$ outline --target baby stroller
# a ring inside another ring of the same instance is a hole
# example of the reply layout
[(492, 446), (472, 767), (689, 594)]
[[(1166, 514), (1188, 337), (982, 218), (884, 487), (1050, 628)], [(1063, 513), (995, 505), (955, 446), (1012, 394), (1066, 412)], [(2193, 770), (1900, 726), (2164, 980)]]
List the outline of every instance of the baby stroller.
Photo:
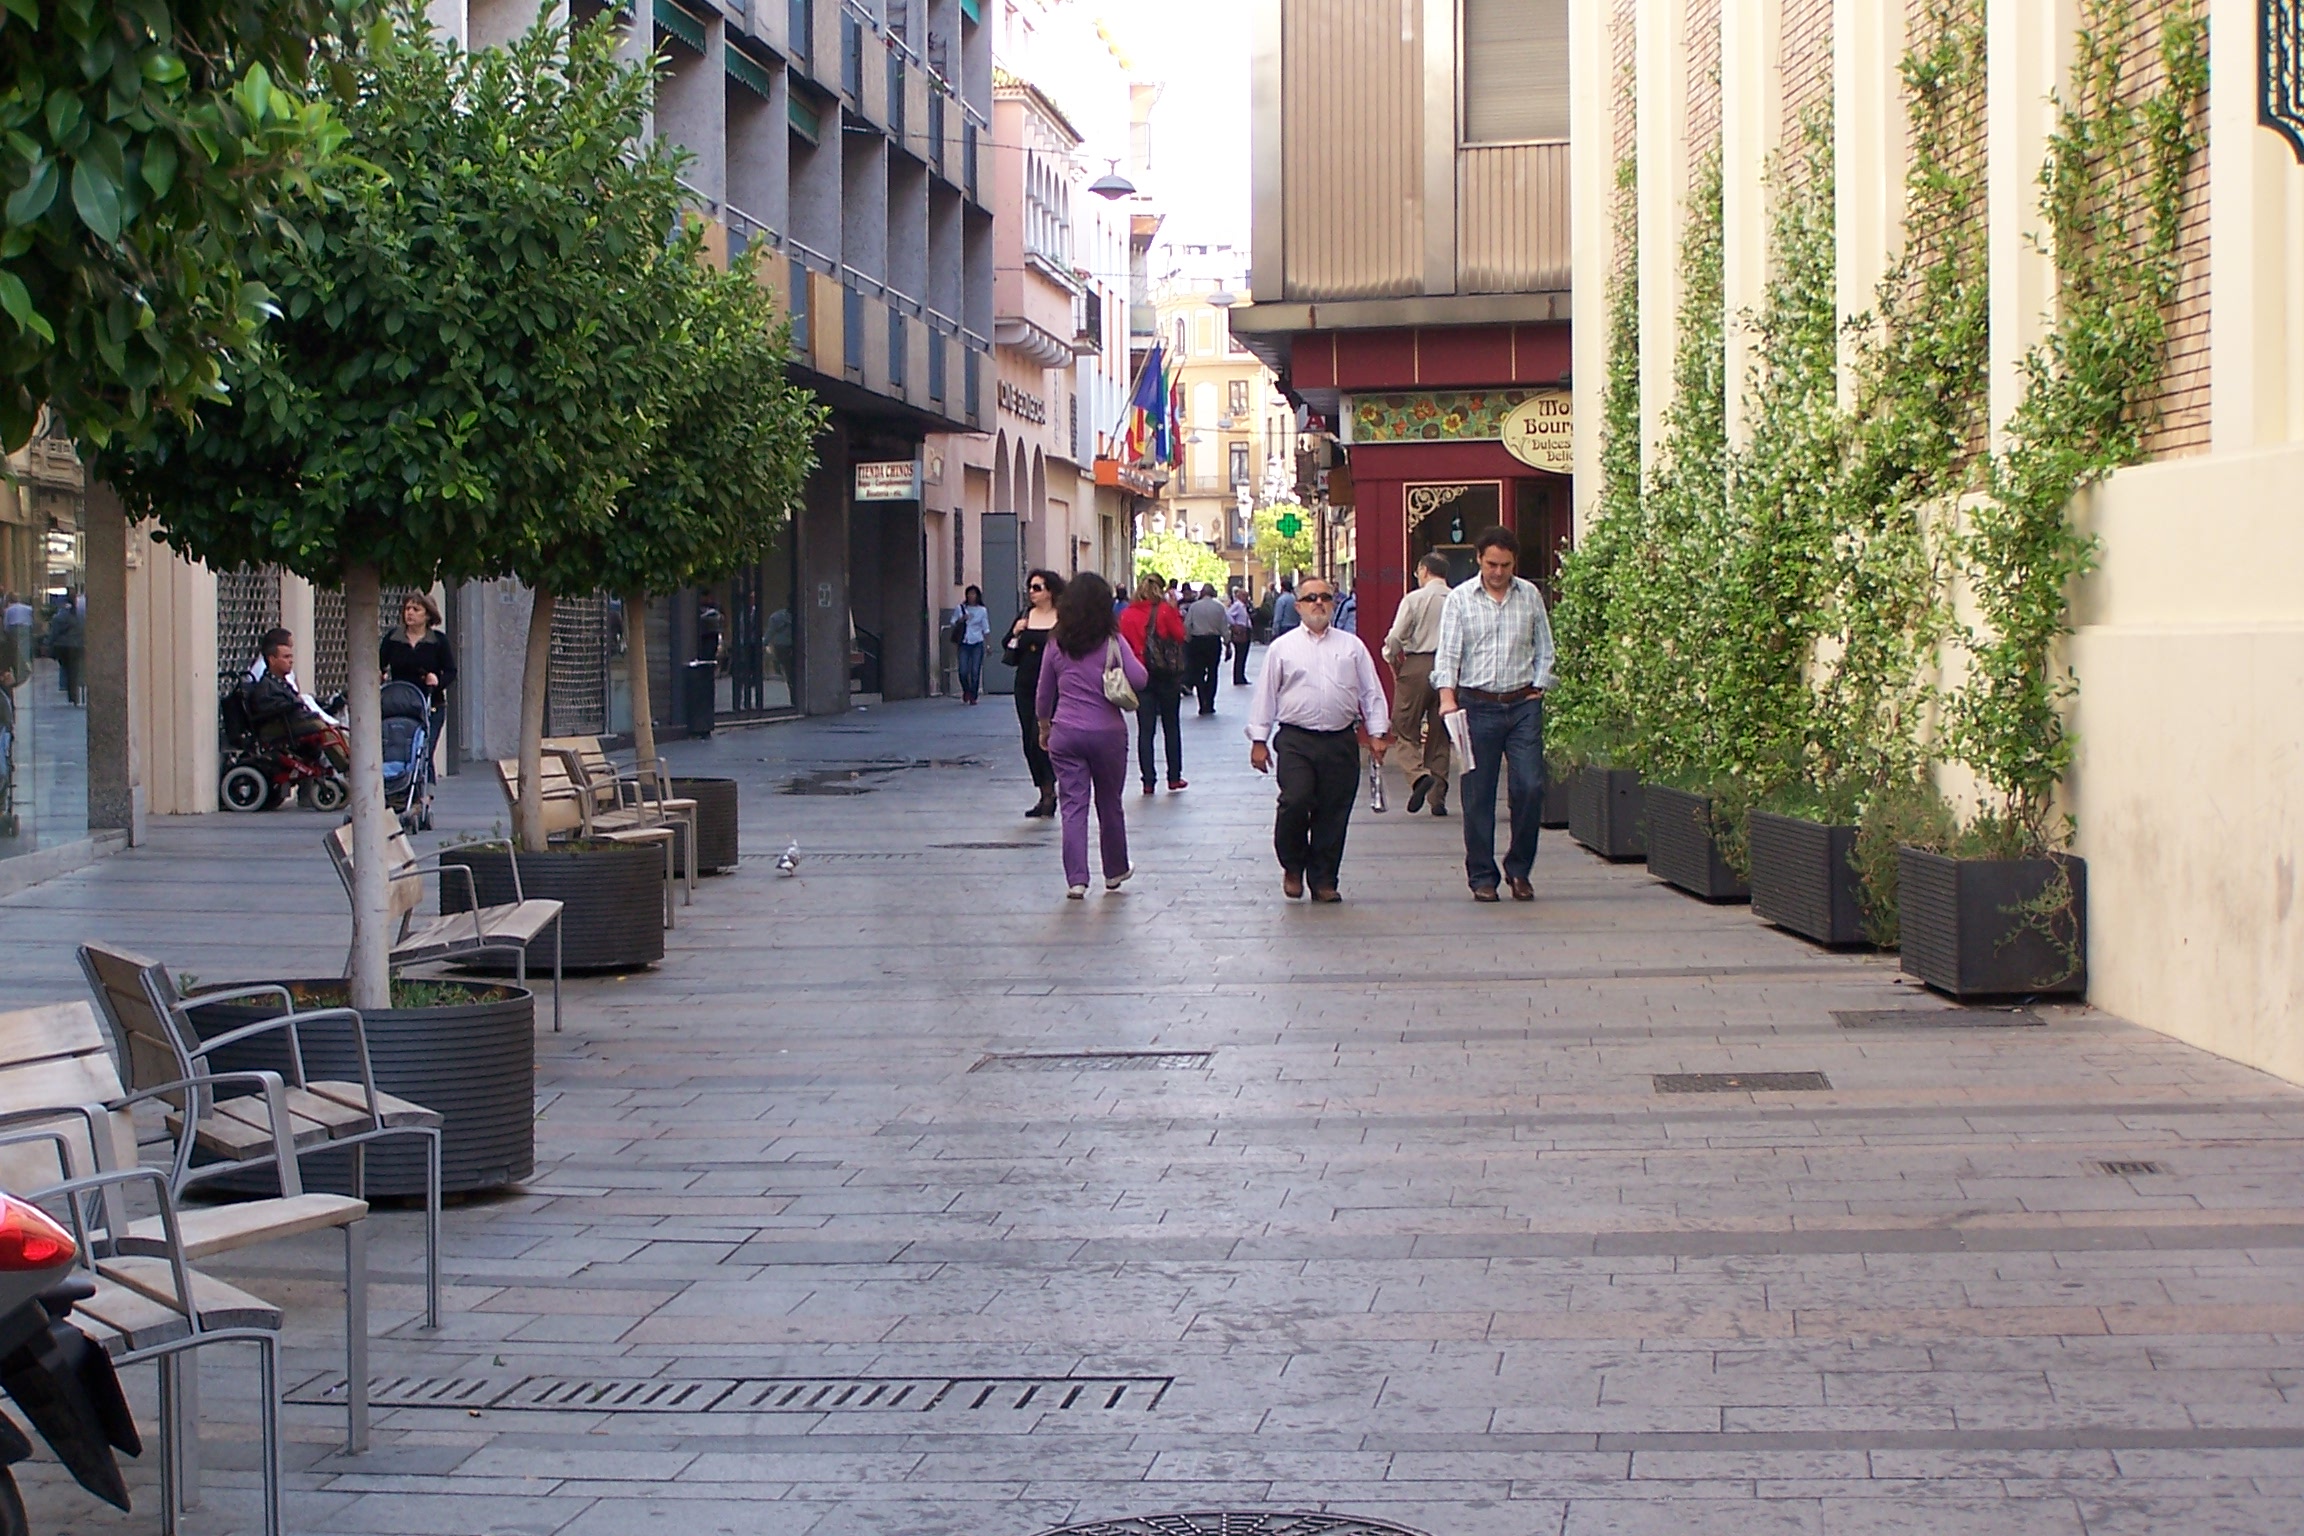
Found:
[(422, 831), (431, 829), (433, 724), (427, 691), (413, 683), (395, 680), (385, 683), (380, 691), (381, 739), (385, 793), (388, 806), (398, 814), (404, 831)]

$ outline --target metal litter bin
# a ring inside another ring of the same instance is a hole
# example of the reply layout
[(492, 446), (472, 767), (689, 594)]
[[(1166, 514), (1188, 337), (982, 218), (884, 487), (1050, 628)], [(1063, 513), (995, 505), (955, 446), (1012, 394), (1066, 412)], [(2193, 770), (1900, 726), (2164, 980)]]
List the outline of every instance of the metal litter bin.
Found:
[(708, 737), (713, 733), (716, 709), (717, 662), (712, 660), (693, 660), (686, 665), (683, 692), (683, 719), (688, 734), (693, 737)]

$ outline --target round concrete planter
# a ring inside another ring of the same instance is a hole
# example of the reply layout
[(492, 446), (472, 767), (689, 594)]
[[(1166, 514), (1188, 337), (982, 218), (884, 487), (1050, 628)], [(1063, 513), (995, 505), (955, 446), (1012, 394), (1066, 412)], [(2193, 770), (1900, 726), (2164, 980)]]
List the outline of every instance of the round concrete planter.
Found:
[[(534, 1000), (531, 992), (502, 983), (445, 981), (426, 984), (466, 991), (471, 1001), (416, 1009), (365, 1010), (361, 1016), (378, 1089), (437, 1111), (444, 1117), (442, 1144), (444, 1193), (497, 1189), (523, 1181), (534, 1171)], [(366, 1145), (367, 1192), (373, 1196), (420, 1196), (424, 1191), (424, 1152), (419, 1137), (389, 1137)], [(357, 1082), (360, 1078), (347, 1029), (323, 1025), (300, 1033), (306, 1070), (314, 1079)], [(286, 1041), (276, 1032), (226, 1047), (208, 1058), (217, 1072), (288, 1069)], [(276, 1002), (252, 999), (193, 1011), (195, 1025), (204, 1040), (279, 1013)], [(351, 1193), (351, 1153), (307, 1150), (298, 1161), (306, 1190)], [(290, 981), (302, 1007), (340, 1006), (344, 983), (332, 980)], [(252, 1194), (273, 1194), (278, 1184), (270, 1171), (253, 1171), (198, 1186)]]
[(699, 872), (706, 874), (721, 873), (736, 867), (740, 856), (739, 796), (737, 781), (732, 779), (679, 777), (672, 780), (674, 796), (695, 800)]
[[(562, 845), (518, 855), (520, 894), (527, 898), (561, 900), (565, 972), (624, 970), (648, 966), (662, 959), (664, 854), (659, 844)], [(472, 868), (479, 902), (484, 907), (511, 903), (516, 898), (506, 853), (500, 845), (447, 849), (442, 861)], [(440, 881), (443, 912), (465, 911), (469, 905), (464, 879), (445, 875)], [(551, 971), (550, 933), (532, 943), (527, 962), (531, 979)], [(469, 968), (499, 975), (509, 969), (501, 957), (486, 957)]]

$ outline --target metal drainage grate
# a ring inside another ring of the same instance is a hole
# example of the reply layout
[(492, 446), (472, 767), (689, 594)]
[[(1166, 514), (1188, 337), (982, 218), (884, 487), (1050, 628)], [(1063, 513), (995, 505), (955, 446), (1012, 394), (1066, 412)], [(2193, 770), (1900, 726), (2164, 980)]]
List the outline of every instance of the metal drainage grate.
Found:
[(803, 849), (800, 858), (803, 864), (814, 862), (886, 862), (919, 859), (924, 855), (917, 851), (843, 851), (813, 852)]
[(1179, 1071), (1205, 1069), (1211, 1063), (1213, 1051), (1118, 1051), (1078, 1053), (995, 1053), (982, 1058), (970, 1068), (971, 1072), (1001, 1071), (1052, 1072), (1147, 1071)]
[(964, 851), (1004, 851), (1033, 850), (1048, 846), (1043, 843), (1023, 841), (977, 841), (936, 844), (930, 846), (939, 850)]
[(1273, 1511), (1205, 1511), (1118, 1518), (1071, 1525), (1047, 1532), (1044, 1536), (1420, 1536), (1409, 1528), (1388, 1521), (1343, 1514)]
[(1653, 1074), (1653, 1089), (1660, 1094), (1726, 1093), (1752, 1091), (1789, 1092), (1830, 1091), (1831, 1084), (1823, 1072), (1798, 1072), (1697, 1073)]
[(2168, 1171), (2159, 1162), (2144, 1160), (2102, 1160), (2095, 1165), (2105, 1174), (2123, 1177), (2161, 1175)]
[[(369, 1402), (377, 1408), (618, 1413), (806, 1414), (863, 1413), (1150, 1412), (1173, 1382), (1169, 1377), (735, 1378), (603, 1378), (559, 1377), (493, 1378), (371, 1377)], [(344, 1405), (346, 1377), (338, 1373), (317, 1376), (286, 1394), (287, 1402), (327, 1407)]]
[(1989, 1028), (2044, 1026), (2045, 1021), (2030, 1009), (1946, 1008), (1937, 1009), (1833, 1010), (1832, 1017), (1840, 1027), (1848, 1029)]

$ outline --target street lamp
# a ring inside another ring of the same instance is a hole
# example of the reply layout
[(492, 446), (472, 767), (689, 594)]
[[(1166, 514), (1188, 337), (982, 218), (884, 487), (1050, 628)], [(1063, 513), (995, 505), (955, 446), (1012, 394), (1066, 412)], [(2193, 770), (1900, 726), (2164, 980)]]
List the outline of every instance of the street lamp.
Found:
[(1134, 184), (1117, 172), (1117, 158), (1108, 160), (1108, 172), (1089, 184), (1089, 191), (1109, 201), (1134, 196), (1138, 190)]
[(1208, 295), (1206, 302), (1213, 307), (1228, 309), (1238, 303), (1238, 296), (1220, 286), (1216, 291)]

